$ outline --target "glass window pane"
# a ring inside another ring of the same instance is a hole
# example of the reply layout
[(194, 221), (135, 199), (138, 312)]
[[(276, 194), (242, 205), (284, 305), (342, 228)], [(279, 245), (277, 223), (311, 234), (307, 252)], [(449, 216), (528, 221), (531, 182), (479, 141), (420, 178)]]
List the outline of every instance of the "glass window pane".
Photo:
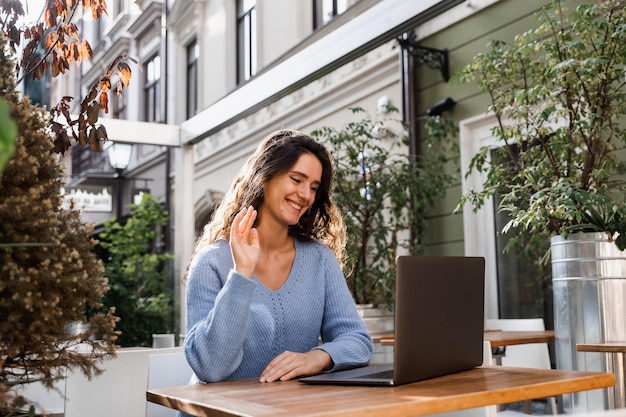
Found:
[(333, 0), (323, 0), (323, 4), (322, 8), (323, 12), (323, 24), (325, 24), (329, 22), (334, 17), (335, 13), (334, 14)]
[(187, 95), (187, 113), (186, 111), (187, 119), (195, 115), (197, 111), (197, 104), (198, 92), (197, 79), (199, 52), (199, 46), (195, 39), (187, 48), (187, 89), (186, 87)]
[(256, 6), (256, 0), (243, 0), (242, 5), (242, 10), (243, 12), (247, 12), (248, 11)]
[(256, 20), (256, 11), (257, 10), (253, 9), (250, 14), (250, 39), (249, 43), (250, 53), (250, 65), (249, 70), (250, 76), (256, 74), (257, 64), (256, 66), (257, 60), (257, 44), (255, 40), (254, 34), (257, 33)]
[(237, 30), (237, 81), (240, 83), (247, 80), (256, 73), (257, 67), (257, 51), (256, 28), (256, 11), (255, 9), (256, 1), (238, 0), (238, 7)]
[(160, 56), (156, 56), (144, 65), (146, 69), (146, 78), (144, 86), (145, 114), (145, 121), (154, 122), (159, 122), (161, 118), (159, 113), (160, 99), (159, 85), (160, 77)]
[(336, 0), (337, 7), (336, 10), (336, 15), (338, 15), (346, 11), (348, 2), (347, 0)]
[[(527, 318), (544, 317), (547, 328), (553, 328), (552, 299), (552, 293), (550, 264), (543, 264), (539, 261), (549, 249), (549, 239), (545, 238), (531, 240), (531, 236), (522, 234), (519, 240), (511, 244), (512, 232), (508, 234), (500, 232), (509, 221), (509, 213), (497, 209), (500, 203), (499, 195), (494, 195), (494, 218), (496, 234), (496, 257), (498, 284), (499, 318)], [(492, 152), (491, 158), (498, 159), (497, 152)]]

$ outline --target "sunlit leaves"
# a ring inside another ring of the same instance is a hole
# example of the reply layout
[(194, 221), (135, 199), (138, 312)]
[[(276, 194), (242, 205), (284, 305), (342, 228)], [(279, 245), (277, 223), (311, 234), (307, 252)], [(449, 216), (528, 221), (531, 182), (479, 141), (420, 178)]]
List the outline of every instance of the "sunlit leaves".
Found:
[(118, 66), (119, 74), (121, 80), (124, 87), (128, 89), (129, 82), (132, 75), (130, 67), (124, 62), (120, 62)]
[(5, 100), (0, 98), (0, 176), (4, 168), (9, 160), (13, 155), (15, 147), (15, 140), (18, 134), (16, 122), (11, 118), (9, 105)]
[[(91, 46), (81, 35), (79, 26), (75, 22), (77, 13), (83, 10), (89, 11), (95, 20), (107, 14), (106, 2), (102, 0), (47, 0), (43, 16), (43, 20), (23, 27), (17, 27), (17, 19), (25, 14), (21, 1), (15, 0), (3, 0), (0, 4), (0, 27), (7, 35), (11, 41), (10, 46), (16, 53), (22, 36), (24, 40), (18, 65), (21, 71), (17, 83), (27, 76), (36, 79), (42, 79), (48, 70), (53, 78), (63, 74), (70, 69), (73, 63), (77, 66), (94, 56)], [(108, 97), (113, 78), (117, 81), (115, 94), (123, 94), (123, 89), (128, 87), (132, 74), (128, 61), (136, 63), (134, 59), (124, 56), (116, 58), (103, 75), (90, 89), (87, 96), (80, 102), (80, 113), (77, 120), (70, 119), (70, 105), (71, 99), (65, 98), (51, 109), (53, 120), (52, 129), (56, 136), (55, 151), (63, 153), (70, 147), (72, 138), (82, 145), (88, 144), (99, 149), (99, 138), (107, 139), (104, 130), (97, 131), (98, 114), (101, 110), (105, 113), (109, 112)]]
[[(101, 141), (107, 138), (106, 131), (102, 125), (98, 126), (99, 114), (101, 110), (108, 114), (109, 93), (112, 86), (111, 78), (116, 78), (116, 94), (123, 94), (123, 87), (128, 86), (132, 73), (126, 61), (137, 62), (133, 59), (125, 56), (119, 56), (109, 67), (103, 77), (94, 84), (80, 103), (80, 111), (76, 119), (70, 119), (70, 105), (71, 97), (66, 97), (50, 111), (55, 121), (64, 120), (70, 135), (81, 145), (89, 145), (99, 150)], [(68, 132), (57, 135), (58, 148), (62, 152), (67, 151), (67, 144)]]

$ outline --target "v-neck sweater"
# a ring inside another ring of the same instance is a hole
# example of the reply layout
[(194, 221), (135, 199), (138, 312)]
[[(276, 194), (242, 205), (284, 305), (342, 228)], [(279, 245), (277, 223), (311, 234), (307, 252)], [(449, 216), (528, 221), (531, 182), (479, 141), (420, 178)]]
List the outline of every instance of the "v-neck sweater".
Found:
[(357, 310), (340, 267), (333, 253), (327, 246), (315, 241), (305, 242), (294, 239), (296, 252), (292, 268), (284, 284), (273, 292), (254, 277), (249, 279), (235, 272), (229, 243), (221, 239), (198, 252), (190, 265), (187, 284), (187, 332), (184, 345), (185, 355), (199, 383), (259, 377), (269, 362), (284, 351), (305, 352), (320, 348), (329, 354), (333, 362), (332, 371), (365, 365), (369, 362), (373, 348), (372, 340)]

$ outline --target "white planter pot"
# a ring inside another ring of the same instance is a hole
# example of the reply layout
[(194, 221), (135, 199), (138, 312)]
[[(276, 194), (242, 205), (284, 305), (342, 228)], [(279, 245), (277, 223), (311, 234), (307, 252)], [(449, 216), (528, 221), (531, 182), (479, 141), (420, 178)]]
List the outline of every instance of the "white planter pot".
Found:
[[(357, 305), (357, 309), (364, 321), (367, 329), (370, 334), (385, 333), (392, 333), (394, 330), (394, 317), (393, 312), (387, 309), (376, 308), (372, 305)], [(393, 346), (383, 346), (379, 343), (375, 343), (372, 358), (370, 363), (387, 363), (393, 361)]]
[(369, 304), (357, 305), (357, 309), (360, 315), (363, 319), (370, 334), (392, 332), (394, 331), (394, 319), (393, 312), (387, 309), (379, 308)]
[(168, 348), (175, 347), (175, 339), (174, 334), (152, 334), (153, 345), (151, 346), (154, 348)]

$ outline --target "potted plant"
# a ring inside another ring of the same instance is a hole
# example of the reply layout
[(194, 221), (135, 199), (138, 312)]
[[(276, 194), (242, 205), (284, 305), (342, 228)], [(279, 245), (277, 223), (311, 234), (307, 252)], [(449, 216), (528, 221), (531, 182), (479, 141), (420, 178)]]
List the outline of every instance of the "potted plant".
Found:
[[(96, 243), (91, 237), (93, 226), (82, 222), (80, 211), (74, 207), (62, 207), (61, 186), (65, 178), (58, 157), (77, 142), (98, 150), (106, 135), (104, 128), (96, 125), (100, 109), (107, 112), (112, 77), (118, 80), (118, 96), (127, 85), (132, 74), (126, 61), (133, 58), (118, 57), (81, 101), (79, 108), (70, 109), (71, 97), (66, 96), (48, 112), (44, 107), (32, 103), (17, 86), (27, 78), (39, 80), (64, 74), (72, 62), (78, 64), (91, 58), (92, 50), (72, 18), (79, 9), (88, 9), (96, 20), (106, 12), (105, 2), (81, 2), (47, 1), (38, 21), (25, 23), (26, 1), (0, 2), (0, 104), (0, 310), (0, 415), (47, 413), (37, 407), (37, 399), (26, 397), (21, 389), (31, 383), (40, 383), (51, 390), (67, 370), (79, 370), (88, 377), (102, 373), (99, 362), (115, 355), (117, 333), (115, 329), (117, 318), (111, 310), (88, 314), (103, 307), (101, 301), (108, 288), (102, 265), (93, 252)], [(75, 333), (71, 326), (81, 322), (82, 330)]]
[[(485, 148), (472, 159), (469, 170), (486, 173), (483, 190), (468, 192), (460, 202), (480, 207), (487, 197), (498, 196), (500, 209), (511, 216), (503, 231), (513, 233), (516, 239), (529, 232), (532, 236), (552, 236), (553, 287), (555, 302), (555, 328), (557, 332), (557, 361), (560, 367), (569, 367), (568, 360), (576, 370), (575, 342), (585, 335), (572, 334), (585, 303), (574, 295), (573, 286), (581, 283), (567, 282), (561, 274), (579, 274), (593, 266), (590, 277), (601, 280), (604, 261), (594, 264), (561, 266), (559, 258), (563, 252), (553, 248), (565, 241), (580, 247), (568, 252), (567, 257), (590, 248), (595, 253), (606, 244), (619, 257), (626, 246), (626, 214), (623, 151), (626, 140), (624, 117), (626, 110), (626, 31), (626, 10), (623, 0), (576, 2), (569, 11), (564, 1), (554, 0), (551, 5), (537, 14), (538, 26), (515, 37), (513, 42), (492, 41), (488, 52), (479, 54), (456, 77), (463, 82), (477, 81), (478, 85), (490, 98), (489, 112), (495, 116), (496, 124), (492, 131), (500, 147), (492, 149)], [(601, 305), (599, 314), (616, 309), (616, 305)], [(626, 329), (619, 329), (620, 337), (626, 337)], [(609, 280), (603, 280), (599, 286), (611, 285)], [(626, 296), (615, 287), (622, 301)], [(585, 295), (599, 298), (598, 293)]]
[[(364, 116), (357, 121), (348, 123), (340, 129), (325, 126), (311, 133), (328, 145), (334, 154), (335, 186), (333, 196), (344, 215), (348, 233), (346, 272), (349, 288), (356, 303), (362, 306), (377, 307), (388, 310), (392, 307), (395, 293), (395, 257), (402, 253), (418, 254), (422, 252), (426, 226), (426, 209), (434, 203), (435, 199), (443, 195), (446, 187), (452, 181), (452, 177), (443, 167), (452, 152), (456, 152), (455, 141), (445, 139), (454, 139), (456, 131), (451, 124), (438, 117), (428, 119), (425, 146), (429, 153), (419, 156), (411, 155), (406, 151), (408, 126), (394, 117), (398, 110), (388, 105), (381, 117), (371, 117), (361, 108), (351, 108), (352, 113)], [(388, 331), (388, 325), (380, 325), (370, 331)]]
[[(103, 308), (101, 301), (108, 288), (102, 265), (93, 252), (95, 243), (90, 236), (93, 226), (82, 223), (80, 211), (74, 207), (64, 208), (62, 204), (61, 187), (63, 180), (63, 169), (58, 163), (49, 126), (49, 116), (45, 108), (32, 104), (28, 98), (21, 98), (15, 83), (15, 62), (8, 50), (6, 37), (0, 32), (0, 49), (8, 53), (0, 54), (0, 102), (8, 104), (8, 112), (16, 127), (9, 132), (14, 145), (13, 156), (6, 162), (0, 178), (0, 326), (0, 415), (12, 415), (16, 413), (35, 413), (35, 400), (23, 397), (21, 387), (36, 382), (50, 388), (70, 369), (80, 370), (88, 377), (100, 374), (99, 361), (115, 356), (116, 324), (117, 318), (110, 309), (87, 317), (87, 312)], [(72, 334), (68, 328), (77, 321), (86, 323), (85, 329), (77, 334)]]
[[(491, 101), (488, 111), (495, 116), (497, 124), (492, 131), (501, 146), (495, 149), (485, 148), (471, 160), (470, 170), (486, 171), (487, 175), (483, 190), (470, 192), (463, 197), (463, 203), (469, 202), (479, 208), (488, 197), (498, 194), (501, 199), (500, 208), (511, 214), (511, 220), (504, 231), (519, 228), (535, 233), (562, 234), (576, 232), (605, 232), (621, 250), (626, 247), (626, 209), (624, 203), (626, 184), (621, 177), (626, 169), (618, 154), (626, 142), (626, 132), (619, 118), (626, 113), (625, 67), (626, 63), (626, 35), (620, 28), (626, 19), (623, 1), (612, 0), (581, 5), (571, 14), (556, 0), (552, 10), (546, 9), (538, 14), (539, 27), (517, 36), (512, 44), (494, 40), (488, 52), (479, 54), (457, 76), (463, 82), (477, 81), (480, 88), (489, 94)], [(496, 152), (496, 158), (489, 158), (489, 152)]]

